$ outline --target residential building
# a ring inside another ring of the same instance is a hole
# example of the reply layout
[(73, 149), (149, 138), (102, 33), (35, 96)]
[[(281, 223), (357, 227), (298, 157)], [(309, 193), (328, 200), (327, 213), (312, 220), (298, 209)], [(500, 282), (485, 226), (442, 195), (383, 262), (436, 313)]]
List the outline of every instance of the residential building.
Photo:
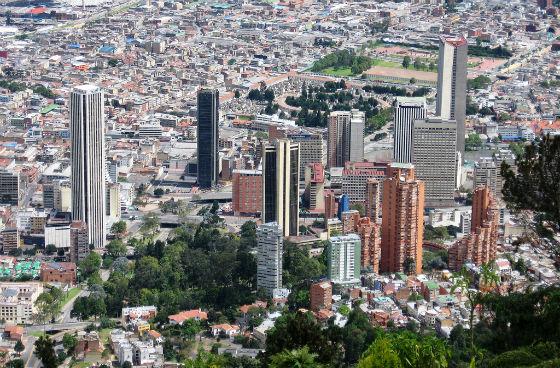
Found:
[(263, 174), (263, 197), (262, 214), (261, 218), (263, 223), (276, 222), (283, 230), (284, 236), (297, 236), (299, 232), (299, 144), (293, 143), (286, 139), (280, 139), (264, 146), (263, 149), (262, 170)]
[(424, 183), (416, 178), (414, 166), (409, 164), (392, 163), (389, 168), (387, 178), (384, 183), (383, 191), (381, 253), (381, 259), (380, 272), (404, 272), (408, 274), (420, 274), (422, 270), (422, 257), (424, 198)]
[(379, 264), (381, 257), (381, 226), (373, 221), (368, 217), (362, 217), (358, 222), (356, 226), (356, 233), (360, 236), (361, 242), (361, 269), (370, 269), (375, 273), (379, 274)]
[(308, 208), (312, 212), (322, 212), (325, 206), (324, 199), (324, 186), (325, 178), (323, 165), (317, 162), (308, 164), (305, 171), (305, 189), (303, 199)]
[(324, 215), (325, 219), (331, 219), (337, 217), (337, 208), (336, 197), (333, 190), (325, 190), (324, 193)]
[(43, 291), (43, 287), (41, 283), (37, 282), (0, 282), (0, 319), (8, 323), (23, 324), (29, 324), (33, 322), (33, 317), (36, 312), (35, 302), (37, 298)]
[(177, 314), (169, 315), (168, 318), (170, 324), (175, 325), (181, 325), (187, 320), (204, 321), (208, 319), (207, 311), (206, 313), (200, 309), (193, 310), (183, 311)]
[(79, 262), (86, 258), (90, 251), (89, 233), (87, 225), (82, 221), (73, 221), (70, 225), (70, 260), (75, 263)]
[(366, 185), (369, 180), (373, 179), (382, 182), (385, 178), (386, 173), (385, 169), (385, 165), (381, 166), (371, 162), (349, 163), (347, 162), (343, 171), (342, 184), (342, 193), (347, 195), (351, 204), (355, 204), (358, 203), (363, 205), (366, 200), (366, 194), (367, 190)]
[(497, 179), (499, 174), (500, 168), (496, 166), (495, 160), (491, 157), (482, 157), (475, 163), (474, 172), (474, 188), (477, 188), (481, 186), (488, 186), (490, 189), (494, 197), (496, 196), (497, 184)]
[(106, 204), (107, 206), (106, 211), (106, 215), (111, 218), (115, 220), (120, 219), (121, 215), (121, 207), (120, 190), (121, 192), (120, 184), (116, 183), (109, 183), (106, 187)]
[(50, 263), (44, 263), (41, 265), (40, 278), (41, 281), (49, 283), (57, 283), (69, 285), (76, 285), (76, 278), (77, 270), (76, 263), (70, 262), (52, 262)]
[(19, 171), (2, 169), (0, 172), (0, 203), (3, 204), (15, 206), (18, 206), (21, 198), (21, 189), (22, 191), (20, 175)]
[(327, 272), (329, 280), (336, 284), (355, 284), (359, 283), (360, 273), (360, 264), (361, 244), (360, 237), (354, 233), (346, 235), (331, 237), (328, 242), (327, 249)]
[(344, 234), (355, 233), (357, 228), (358, 223), (360, 219), (360, 215), (359, 211), (355, 210), (350, 210), (342, 213), (342, 233)]
[(2, 250), (4, 254), (8, 254), (13, 251), (21, 247), (20, 234), (18, 229), (14, 227), (5, 227), (0, 233), (1, 240), (2, 246)]
[(438, 78), (436, 108), (436, 112), (437, 116), (445, 120), (452, 120), (456, 122), (457, 128), (457, 150), (464, 154), (465, 144), (465, 126), (466, 106), (468, 45), (467, 41), (463, 36), (455, 37), (444, 36), (440, 38), (438, 68)]
[(381, 181), (371, 178), (366, 181), (365, 211), (365, 217), (369, 217), (374, 223), (378, 222), (381, 215), (381, 205), (380, 196), (382, 189)]
[(427, 207), (450, 207), (454, 205), (454, 200), (457, 174), (457, 126), (455, 122), (438, 118), (431, 118), (424, 120), (415, 120), (414, 125), (412, 159), (416, 173), (416, 177), (425, 183), (425, 198)]
[(85, 222), (88, 228), (90, 242), (96, 248), (104, 248), (106, 236), (105, 222), (106, 198), (105, 185), (105, 146), (104, 123), (104, 95), (100, 87), (89, 85), (84, 85), (75, 88), (71, 94), (70, 109), (70, 124), (72, 141), (71, 148), (72, 174), (72, 220)]
[(333, 291), (332, 288), (332, 284), (328, 281), (324, 281), (320, 282), (314, 283), (310, 285), (310, 309), (315, 312), (317, 312), (322, 309), (330, 310), (332, 306), (332, 295)]
[(364, 139), (365, 117), (363, 112), (354, 109), (350, 111), (335, 111), (330, 114), (328, 123), (327, 162), (327, 167), (343, 167), (347, 161), (358, 162), (363, 160), (364, 154)]
[(412, 163), (412, 145), (414, 121), (425, 119), (427, 111), (426, 106), (426, 99), (423, 97), (396, 97), (394, 104), (394, 124), (393, 147), (393, 162), (408, 163)]
[(261, 170), (233, 170), (232, 183), (232, 207), (235, 216), (239, 216), (241, 214), (261, 214), (263, 202), (262, 196), (263, 192), (262, 187), (263, 179)]
[(218, 90), (203, 89), (198, 91), (197, 100), (197, 139), (198, 161), (198, 178), (197, 176), (198, 185), (202, 188), (209, 188), (213, 187), (218, 183), (219, 169), (218, 141), (219, 139), (219, 94)]
[(282, 228), (275, 222), (261, 224), (257, 229), (257, 242), (258, 246), (257, 269), (257, 288), (265, 291), (268, 295), (272, 295), (273, 291), (282, 287), (282, 268), (283, 246), (283, 235)]

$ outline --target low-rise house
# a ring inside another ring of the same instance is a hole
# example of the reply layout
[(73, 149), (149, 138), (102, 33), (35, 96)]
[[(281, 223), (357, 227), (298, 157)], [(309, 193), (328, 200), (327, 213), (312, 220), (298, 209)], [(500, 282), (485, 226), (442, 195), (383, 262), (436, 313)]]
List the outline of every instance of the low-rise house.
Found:
[(180, 313), (168, 316), (169, 323), (173, 325), (181, 325), (187, 320), (204, 321), (208, 319), (207, 312), (202, 311), (200, 308), (196, 310), (182, 311)]
[(236, 325), (224, 324), (216, 324), (218, 325), (214, 325), (210, 326), (210, 329), (213, 336), (217, 337), (221, 335), (225, 335), (229, 337), (232, 337), (239, 334), (240, 332), (240, 327)]
[(76, 284), (76, 278), (77, 268), (75, 263), (71, 262), (52, 262), (50, 263), (43, 263), (41, 268), (40, 275), (40, 279), (44, 282), (65, 284), (72, 285)]

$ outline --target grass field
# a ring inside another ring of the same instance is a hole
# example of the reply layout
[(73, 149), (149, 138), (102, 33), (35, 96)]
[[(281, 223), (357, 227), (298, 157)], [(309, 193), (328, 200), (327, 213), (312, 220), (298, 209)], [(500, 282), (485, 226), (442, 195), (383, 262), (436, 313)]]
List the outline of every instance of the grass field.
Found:
[(332, 67), (328, 67), (330, 68), (323, 69), (322, 72), (324, 74), (335, 76), (343, 77), (348, 76), (353, 76), (353, 75), (350, 68), (343, 68), (335, 69)]
[(398, 63), (384, 60), (380, 59), (373, 59), (372, 66), (376, 66), (394, 68), (402, 68), (402, 65)]
[(64, 306), (82, 290), (79, 288), (73, 288), (69, 290), (66, 296), (63, 300), (62, 302), (62, 306)]
[(31, 332), (30, 335), (35, 337), (39, 338), (43, 336), (46, 336), (45, 332), (41, 331), (33, 331), (35, 332)]

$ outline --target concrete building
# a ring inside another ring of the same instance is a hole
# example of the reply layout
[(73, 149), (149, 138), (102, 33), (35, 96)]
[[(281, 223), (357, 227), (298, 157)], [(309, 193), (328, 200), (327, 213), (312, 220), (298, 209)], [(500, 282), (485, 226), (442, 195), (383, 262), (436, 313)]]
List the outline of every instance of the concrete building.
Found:
[(52, 262), (50, 263), (44, 263), (41, 265), (40, 278), (42, 282), (53, 283), (57, 283), (69, 285), (76, 285), (76, 280), (77, 268), (75, 263), (71, 262)]
[(336, 198), (333, 190), (325, 190), (324, 193), (324, 210), (325, 208), (324, 215), (326, 220), (334, 218), (337, 216), (337, 207)]
[(417, 178), (425, 183), (425, 195), (427, 207), (449, 207), (454, 205), (454, 199), (457, 175), (457, 147), (456, 143), (457, 135), (457, 126), (455, 122), (438, 118), (431, 118), (424, 120), (416, 120), (414, 124), (412, 158)]
[(374, 223), (378, 222), (381, 215), (381, 206), (380, 195), (382, 190), (381, 181), (371, 178), (366, 181), (365, 213), (365, 217), (369, 217)]
[(282, 288), (282, 268), (283, 246), (283, 234), (282, 229), (276, 222), (272, 222), (261, 225), (257, 228), (258, 260), (257, 261), (257, 288), (265, 291), (268, 295), (272, 295), (274, 290)]
[(317, 312), (322, 309), (330, 310), (332, 306), (332, 284), (327, 281), (321, 281), (323, 282), (313, 283), (310, 287), (310, 309), (315, 312)]
[(44, 230), (45, 246), (52, 244), (58, 249), (69, 250), (71, 246), (71, 232), (70, 225), (57, 225), (53, 226), (51, 225), (47, 225)]
[(362, 269), (370, 269), (375, 273), (379, 274), (379, 264), (381, 257), (381, 226), (373, 221), (368, 217), (363, 217), (358, 222), (356, 228), (356, 233), (360, 236), (361, 242), (361, 265)]
[(0, 238), (2, 246), (2, 250), (4, 254), (8, 254), (12, 251), (21, 247), (20, 234), (19, 230), (14, 227), (5, 227), (0, 233)]
[(86, 222), (88, 229), (90, 242), (97, 248), (103, 248), (106, 240), (105, 217), (106, 206), (105, 201), (106, 194), (105, 189), (105, 146), (104, 123), (104, 94), (99, 87), (91, 85), (84, 85), (75, 88), (71, 94), (70, 109), (70, 124), (72, 141), (71, 150), (72, 172), (72, 220)]
[(32, 317), (37, 312), (34, 304), (37, 298), (43, 291), (43, 287), (41, 283), (37, 282), (0, 282), (0, 318), (6, 322), (18, 324), (29, 324), (33, 322)]
[(363, 112), (354, 109), (350, 111), (335, 111), (330, 113), (328, 124), (327, 159), (327, 165), (329, 168), (334, 167), (342, 167), (347, 161), (358, 162), (363, 160), (364, 154), (364, 139), (365, 117)]
[(241, 214), (261, 214), (263, 202), (262, 195), (263, 194), (262, 185), (263, 179), (261, 170), (233, 170), (232, 183), (232, 207), (235, 216), (239, 216)]
[(120, 184), (116, 183), (108, 183), (106, 191), (106, 203), (107, 207), (106, 210), (106, 215), (114, 220), (120, 219), (121, 213)]
[(381, 182), (385, 179), (386, 172), (385, 172), (384, 168), (376, 167), (375, 163), (367, 163), (363, 163), (349, 164), (347, 163), (343, 171), (342, 182), (342, 193), (348, 196), (350, 203), (354, 204), (358, 203), (363, 205), (365, 203), (367, 196), (367, 182), (372, 179)]
[(321, 212), (325, 209), (324, 196), (324, 186), (325, 178), (323, 165), (320, 163), (311, 163), (306, 167), (305, 174), (305, 189), (303, 199), (308, 208), (312, 212)]
[(490, 188), (486, 186), (477, 188), (473, 194), (473, 200), (471, 226), (471, 232), (460, 240), (453, 244), (449, 249), (449, 267), (453, 270), (459, 270), (465, 262), (469, 261), (478, 266), (484, 263), (488, 263), (496, 258), (497, 248), (499, 217), (499, 210), (496, 205), (492, 196)]
[(423, 97), (396, 97), (394, 104), (394, 120), (393, 151), (393, 161), (403, 163), (412, 163), (412, 144), (414, 121), (426, 119), (426, 99)]
[(493, 196), (496, 197), (497, 183), (500, 168), (496, 166), (495, 160), (491, 157), (482, 157), (475, 163), (474, 172), (474, 188), (477, 188), (481, 186), (488, 186), (491, 191)]
[(342, 234), (356, 233), (358, 223), (360, 219), (360, 215), (359, 211), (355, 210), (347, 210), (349, 211), (342, 212), (341, 223), (342, 221)]
[(53, 184), (54, 209), (58, 211), (67, 212), (72, 212), (72, 183), (66, 180), (64, 181), (54, 181)]
[(73, 221), (70, 225), (70, 260), (75, 263), (79, 262), (86, 258), (90, 251), (89, 233), (87, 225), (82, 221)]
[(389, 168), (387, 178), (384, 183), (381, 248), (381, 272), (404, 272), (408, 274), (420, 274), (422, 270), (422, 258), (424, 195), (424, 183), (416, 179), (414, 165), (393, 163)]
[(323, 136), (319, 133), (313, 133), (303, 130), (296, 133), (289, 132), (286, 137), (295, 143), (299, 143), (300, 147), (300, 180), (305, 178), (305, 170), (308, 165), (314, 163), (319, 163), (323, 164)]
[(327, 257), (328, 267), (327, 271), (329, 280), (336, 284), (358, 284), (360, 279), (360, 267), (361, 241), (359, 236), (355, 234), (349, 234), (347, 235), (331, 237), (328, 242), (327, 249)]
[(463, 36), (455, 37), (444, 36), (440, 38), (438, 68), (438, 79), (436, 109), (436, 114), (443, 119), (456, 121), (457, 125), (457, 149), (463, 154), (465, 147), (465, 127), (466, 105), (468, 45), (467, 41)]
[(198, 92), (197, 99), (197, 125), (198, 174), (197, 181), (200, 188), (209, 188), (213, 187), (218, 183), (219, 169), (218, 143), (219, 137), (219, 130), (218, 126), (219, 120), (219, 94), (218, 90), (213, 90), (203, 89)]
[(299, 233), (299, 144), (293, 143), (286, 139), (280, 139), (263, 147), (262, 171), (263, 173), (263, 196), (262, 215), (262, 223), (275, 222), (283, 229), (284, 236), (297, 236)]
[(21, 198), (21, 190), (23, 189), (21, 185), (20, 173), (18, 171), (2, 169), (0, 172), (0, 203), (7, 205), (18, 206)]

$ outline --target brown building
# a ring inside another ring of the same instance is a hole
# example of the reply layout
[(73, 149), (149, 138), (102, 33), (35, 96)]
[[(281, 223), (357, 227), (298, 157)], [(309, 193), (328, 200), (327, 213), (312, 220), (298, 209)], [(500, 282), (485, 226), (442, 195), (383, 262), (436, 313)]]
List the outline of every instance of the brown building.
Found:
[(337, 205), (335, 196), (334, 191), (330, 190), (325, 190), (324, 199), (324, 206), (325, 210), (324, 212), (325, 216), (325, 220), (326, 220), (337, 217), (337, 213), (338, 207)]
[(470, 261), (478, 266), (484, 263), (488, 263), (496, 258), (499, 220), (499, 211), (492, 197), (490, 189), (486, 186), (477, 188), (473, 194), (472, 219), (471, 232), (463, 238), (452, 245), (449, 249), (449, 267), (454, 270), (459, 270), (466, 261)]
[(368, 179), (366, 183), (365, 211), (365, 216), (370, 218), (373, 222), (377, 222), (381, 214), (381, 204), (380, 200), (381, 184), (379, 180), (373, 179)]
[(8, 254), (12, 251), (20, 247), (20, 236), (19, 232), (17, 228), (6, 228), (0, 232), (0, 238), (2, 245), (2, 249), (4, 254)]
[(46, 282), (52, 282), (72, 285), (76, 284), (76, 264), (72, 262), (53, 262), (51, 263), (43, 263), (41, 267), (40, 276), (41, 281)]
[(369, 218), (367, 217), (362, 217), (357, 224), (357, 232), (361, 239), (361, 268), (371, 268), (375, 273), (379, 273), (379, 263), (381, 255), (381, 227)]
[(70, 258), (71, 262), (77, 263), (81, 261), (86, 258), (90, 251), (90, 245), (89, 241), (88, 228), (85, 222), (81, 221), (73, 221), (70, 225)]
[(307, 165), (305, 172), (305, 183), (304, 200), (308, 208), (312, 212), (322, 212), (325, 206), (324, 199), (324, 169), (322, 163), (311, 163)]
[(393, 163), (388, 170), (388, 178), (384, 181), (383, 190), (381, 255), (380, 272), (405, 272), (409, 274), (418, 274), (422, 272), (422, 254), (424, 199), (424, 182), (415, 179), (414, 166), (410, 164), (401, 164)]
[(262, 172), (259, 170), (233, 170), (232, 191), (232, 208), (236, 216), (243, 214), (257, 214), (262, 212), (262, 192)]
[(312, 311), (317, 312), (322, 309), (330, 310), (332, 306), (332, 285), (329, 281), (325, 281), (312, 284), (310, 288), (310, 307)]
[(342, 230), (343, 234), (355, 233), (360, 219), (360, 213), (356, 210), (352, 210), (348, 211), (342, 212)]

